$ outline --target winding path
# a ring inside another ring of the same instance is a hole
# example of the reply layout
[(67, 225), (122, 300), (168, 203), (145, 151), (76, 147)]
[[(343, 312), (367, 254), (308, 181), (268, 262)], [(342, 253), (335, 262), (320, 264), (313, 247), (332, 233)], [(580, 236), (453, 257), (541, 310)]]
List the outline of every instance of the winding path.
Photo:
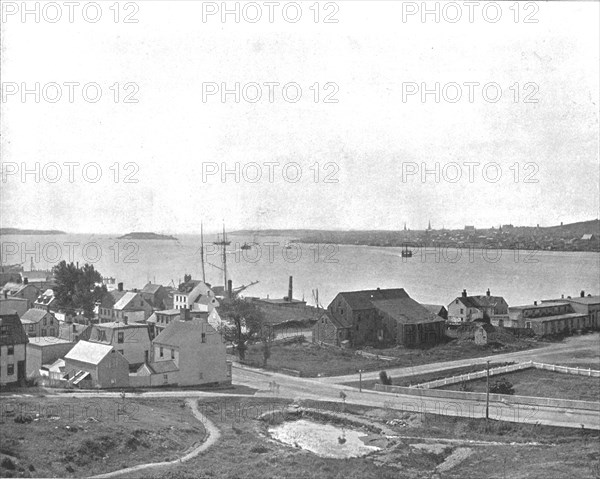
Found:
[(176, 465), (186, 462), (194, 458), (217, 442), (220, 437), (220, 433), (217, 427), (205, 416), (197, 409), (197, 401), (193, 399), (187, 399), (186, 401), (196, 419), (202, 423), (205, 429), (207, 435), (205, 441), (177, 460), (142, 464), (111, 472), (89, 477), (96, 478), (106, 478), (117, 477), (125, 474), (129, 474), (148, 469)]

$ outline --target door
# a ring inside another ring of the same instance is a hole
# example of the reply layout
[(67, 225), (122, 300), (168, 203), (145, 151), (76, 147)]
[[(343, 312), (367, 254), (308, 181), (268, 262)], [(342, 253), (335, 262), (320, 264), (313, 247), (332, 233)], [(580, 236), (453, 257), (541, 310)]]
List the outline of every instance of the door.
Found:
[(25, 361), (18, 361), (17, 364), (17, 380), (20, 382), (25, 380)]

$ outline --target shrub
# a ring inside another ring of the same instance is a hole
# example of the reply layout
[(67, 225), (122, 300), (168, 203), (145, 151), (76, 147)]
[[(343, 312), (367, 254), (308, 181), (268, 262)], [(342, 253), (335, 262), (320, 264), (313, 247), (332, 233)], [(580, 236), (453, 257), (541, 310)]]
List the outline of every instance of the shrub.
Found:
[(494, 384), (490, 385), (490, 393), (510, 395), (514, 395), (515, 391), (513, 387), (513, 384), (509, 382), (506, 378), (502, 378), (502, 379), (495, 381)]
[(20, 414), (14, 418), (14, 422), (19, 424), (23, 424), (32, 422), (33, 420), (33, 418), (29, 415)]
[(16, 469), (16, 465), (15, 464), (10, 458), (6, 457), (5, 458), (4, 457), (0, 463), (0, 466), (5, 469), (10, 470), (14, 470)]
[(392, 385), (392, 378), (388, 376), (386, 371), (381, 371), (379, 374), (379, 379), (380, 377), (381, 384), (386, 385)]

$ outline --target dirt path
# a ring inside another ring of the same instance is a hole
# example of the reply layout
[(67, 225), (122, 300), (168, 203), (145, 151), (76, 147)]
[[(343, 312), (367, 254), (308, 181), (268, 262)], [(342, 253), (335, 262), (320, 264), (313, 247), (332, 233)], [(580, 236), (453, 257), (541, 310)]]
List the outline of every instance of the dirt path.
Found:
[(89, 477), (96, 478), (107, 478), (116, 477), (141, 471), (153, 468), (157, 468), (176, 465), (186, 462), (196, 457), (201, 453), (209, 448), (219, 440), (220, 436), (219, 429), (205, 416), (197, 409), (197, 401), (194, 399), (187, 399), (186, 401), (196, 419), (202, 423), (206, 431), (207, 436), (205, 441), (177, 460), (142, 464), (112, 472)]

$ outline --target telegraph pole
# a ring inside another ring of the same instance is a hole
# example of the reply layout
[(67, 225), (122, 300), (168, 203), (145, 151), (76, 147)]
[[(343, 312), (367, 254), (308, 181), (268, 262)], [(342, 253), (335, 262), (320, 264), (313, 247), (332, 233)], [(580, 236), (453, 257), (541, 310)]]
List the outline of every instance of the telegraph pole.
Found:
[(489, 419), (489, 395), (490, 387), (489, 383), (490, 375), (490, 360), (488, 360), (487, 363), (487, 369), (486, 390), (486, 425)]
[(204, 251), (203, 232), (203, 225), (201, 221), (201, 257), (202, 275), (202, 279), (205, 284), (206, 282), (205, 272), (204, 255)]

